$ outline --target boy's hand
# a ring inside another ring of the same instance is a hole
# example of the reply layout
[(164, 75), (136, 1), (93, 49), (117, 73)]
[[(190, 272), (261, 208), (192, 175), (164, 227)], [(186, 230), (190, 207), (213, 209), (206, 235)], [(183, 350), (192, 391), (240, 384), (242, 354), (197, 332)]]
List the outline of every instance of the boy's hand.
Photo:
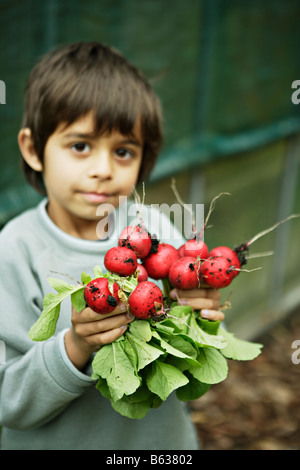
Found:
[[(112, 313), (105, 315), (101, 315), (94, 312), (88, 307), (78, 313), (72, 306), (72, 325), (65, 337), (65, 345), (67, 353), (72, 363), (80, 370), (84, 367), (91, 355), (93, 353), (99, 350), (101, 346), (111, 343), (123, 334), (127, 326), (135, 317), (126, 311), (126, 303), (120, 302)], [(225, 315), (219, 310), (220, 304), (220, 292), (216, 289), (201, 287), (203, 288), (182, 291), (184, 290), (173, 289), (170, 294), (171, 298), (178, 301), (180, 305), (188, 305), (195, 309), (200, 310), (201, 316), (207, 319), (218, 321), (223, 321)]]
[(188, 305), (194, 309), (200, 310), (201, 317), (211, 320), (218, 321), (224, 321), (224, 316), (223, 312), (219, 311), (220, 305), (220, 299), (221, 295), (219, 290), (206, 287), (204, 286), (198, 289), (188, 290), (183, 290), (175, 289), (171, 290), (170, 295), (173, 300), (178, 300), (178, 303), (182, 305)]
[(100, 349), (101, 346), (111, 343), (123, 334), (126, 329), (128, 323), (134, 319), (134, 316), (127, 312), (126, 303), (120, 302), (112, 313), (104, 315), (97, 314), (89, 308), (85, 308), (81, 312), (77, 312), (72, 306), (72, 325), (65, 337), (65, 345), (67, 353), (71, 361), (79, 370), (83, 368), (92, 354)]

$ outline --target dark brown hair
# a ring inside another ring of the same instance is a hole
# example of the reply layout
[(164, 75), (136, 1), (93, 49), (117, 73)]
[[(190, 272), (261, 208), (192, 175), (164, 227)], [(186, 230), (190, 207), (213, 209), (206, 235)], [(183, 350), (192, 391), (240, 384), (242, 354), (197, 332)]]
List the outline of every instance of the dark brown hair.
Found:
[[(149, 83), (138, 69), (126, 60), (119, 51), (97, 42), (81, 42), (67, 45), (51, 51), (40, 59), (30, 74), (25, 92), (25, 101), (22, 127), (27, 127), (31, 129), (35, 150), (42, 163), (45, 145), (48, 139), (55, 131), (60, 124), (70, 125), (90, 111), (94, 111), (95, 121), (95, 131), (100, 133), (107, 131), (117, 130), (126, 135), (130, 135), (137, 119), (141, 118), (141, 127), (144, 144), (143, 157), (139, 175), (138, 184), (148, 178), (155, 163), (162, 141), (162, 122), (160, 102)], [(26, 177), (30, 184), (41, 193), (45, 193), (41, 172), (34, 171), (23, 159), (23, 169)]]

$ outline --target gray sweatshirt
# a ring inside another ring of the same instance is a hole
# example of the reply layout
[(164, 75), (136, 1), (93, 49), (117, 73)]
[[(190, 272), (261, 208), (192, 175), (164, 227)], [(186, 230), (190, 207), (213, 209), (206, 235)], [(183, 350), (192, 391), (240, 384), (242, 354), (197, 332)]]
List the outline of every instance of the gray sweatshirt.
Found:
[[(60, 230), (47, 215), (46, 199), (35, 208), (25, 212), (8, 223), (0, 234), (0, 255), (1, 265), (0, 294), (0, 340), (5, 344), (6, 356), (5, 364), (0, 364), (0, 403), (1, 449), (68, 450), (138, 450), (142, 449), (177, 450), (198, 449), (197, 435), (185, 405), (173, 394), (157, 409), (152, 409), (142, 420), (135, 420), (124, 417), (113, 410), (108, 400), (102, 397), (95, 387), (95, 381), (91, 379), (91, 368), (81, 371), (77, 370), (66, 354), (64, 343), (64, 334), (70, 326), (71, 304), (69, 298), (63, 301), (55, 336), (44, 342), (34, 342), (29, 339), (28, 332), (41, 313), (45, 294), (53, 291), (47, 280), (48, 276), (61, 277), (50, 270), (65, 274), (80, 280), (82, 270), (92, 274), (94, 265), (102, 265), (105, 252), (117, 243), (117, 235), (129, 223), (127, 202), (116, 211), (114, 229), (109, 239), (100, 241), (82, 240), (71, 236)], [(160, 237), (170, 223), (168, 218), (159, 211), (150, 209), (151, 233), (156, 234), (161, 240), (170, 243), (170, 239)], [(172, 244), (177, 247), (183, 242), (177, 232), (177, 240), (172, 240)]]

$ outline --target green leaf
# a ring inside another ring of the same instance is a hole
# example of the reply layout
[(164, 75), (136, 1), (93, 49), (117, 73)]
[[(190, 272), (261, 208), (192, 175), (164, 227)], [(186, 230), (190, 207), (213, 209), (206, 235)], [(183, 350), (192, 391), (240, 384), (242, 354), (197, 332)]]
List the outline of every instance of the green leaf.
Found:
[(227, 339), (228, 343), (226, 347), (222, 349), (222, 354), (229, 359), (244, 361), (252, 360), (256, 358), (261, 352), (263, 345), (259, 343), (252, 342), (244, 340), (238, 339), (233, 334), (226, 331), (221, 328), (220, 327), (219, 332), (221, 329), (221, 334)]
[(228, 341), (223, 335), (212, 335), (206, 332), (200, 328), (195, 317), (191, 315), (189, 336), (194, 339), (195, 342), (201, 347), (205, 346), (206, 347), (213, 347), (217, 349), (221, 349), (225, 347)]
[(94, 357), (92, 364), (94, 375), (101, 377), (106, 379), (110, 394), (114, 401), (121, 399), (124, 394), (129, 395), (136, 391), (142, 381), (136, 374), (131, 362), (124, 350), (122, 341), (118, 341), (104, 346), (98, 351)]
[[(191, 366), (191, 364), (185, 359), (176, 357), (171, 355), (167, 355), (164, 360), (164, 362), (169, 364), (173, 366), (182, 372), (188, 371)], [(201, 365), (198, 361), (195, 365), (195, 362), (192, 366), (194, 367), (199, 366), (197, 367), (201, 367)]]
[(195, 315), (194, 314), (191, 307), (187, 306), (173, 306), (169, 314), (173, 316), (169, 319), (174, 326), (177, 332), (180, 332), (189, 335), (190, 327), (189, 328), (191, 318)]
[(206, 332), (213, 335), (217, 334), (221, 322), (219, 321), (214, 321), (202, 318), (200, 316), (198, 317), (197, 318), (197, 322), (202, 329)]
[[(217, 349), (221, 349), (225, 347), (227, 343), (227, 340), (224, 336), (215, 334), (215, 329), (211, 330), (207, 332), (203, 330), (198, 322), (197, 315), (189, 306), (176, 306), (171, 309), (170, 313), (173, 316), (178, 317), (177, 321), (173, 319), (173, 322), (176, 321), (176, 326), (180, 331), (181, 335), (185, 335), (185, 338), (189, 341), (193, 340), (197, 345), (201, 347), (205, 346), (209, 347), (213, 347)], [(203, 324), (207, 327), (206, 323)], [(178, 334), (178, 330), (176, 333)]]
[(148, 388), (146, 384), (146, 383), (143, 382), (137, 390), (132, 394), (128, 396), (128, 399), (133, 403), (137, 403), (145, 401), (149, 399), (150, 397), (153, 398), (153, 394), (152, 393)]
[(124, 416), (133, 419), (141, 419), (146, 416), (151, 407), (153, 400), (152, 396), (144, 401), (136, 402), (131, 401), (130, 397), (124, 395), (120, 400), (116, 401), (111, 401), (112, 406), (115, 411)]
[(100, 377), (99, 378), (95, 375), (94, 377), (92, 374), (92, 378), (98, 378), (98, 381), (96, 385), (96, 388), (101, 394), (104, 398), (111, 400), (111, 395), (106, 380)]
[[(175, 328), (172, 326), (166, 324), (167, 322), (168, 321), (164, 321), (156, 323), (155, 322), (155, 326), (152, 325), (152, 329), (163, 332), (169, 334), (173, 334), (174, 330), (175, 332), (176, 324), (175, 326), (174, 324)], [(168, 323), (170, 323), (169, 321)]]
[(93, 268), (94, 279), (101, 277), (105, 277), (103, 275), (101, 266), (98, 265)]
[(147, 376), (146, 381), (149, 389), (163, 400), (166, 400), (169, 395), (176, 389), (188, 383), (188, 379), (184, 374), (174, 367), (159, 360), (156, 360), (151, 366), (150, 371)]
[(68, 283), (60, 279), (54, 278), (48, 278), (48, 281), (51, 286), (60, 294), (64, 294), (68, 295), (69, 294), (79, 287), (80, 288), (81, 287), (80, 284), (75, 285), (71, 284)]
[(153, 398), (152, 401), (151, 408), (159, 408), (163, 402), (163, 401), (158, 395), (152, 394)]
[(82, 272), (81, 275), (81, 283), (86, 285), (87, 284), (92, 280), (91, 276), (85, 272)]
[(128, 332), (127, 331), (126, 336), (130, 341), (137, 355), (138, 365), (138, 370), (142, 369), (152, 362), (156, 360), (156, 359), (165, 352), (158, 348), (146, 342), (139, 339), (139, 338)]
[[(192, 357), (189, 356), (185, 353), (179, 349), (174, 347), (162, 338), (161, 337), (158, 333), (159, 332), (153, 332), (153, 337), (157, 339), (160, 343), (161, 347), (169, 354), (176, 357), (185, 359), (187, 362), (195, 366), (199, 366), (197, 360)], [(181, 343), (177, 341), (176, 345), (180, 345)]]
[(213, 348), (207, 347), (202, 349), (198, 357), (199, 362), (201, 363), (202, 367), (191, 367), (189, 370), (192, 375), (201, 382), (208, 384), (215, 384), (225, 380), (228, 374), (228, 365), (226, 360), (222, 354), (217, 350)]
[(106, 272), (108, 273), (103, 276), (107, 277), (109, 281), (109, 285), (111, 285), (115, 282), (118, 284), (121, 289), (125, 292), (131, 293), (136, 287), (138, 284), (137, 280), (135, 275), (129, 276), (120, 276), (116, 274), (111, 272)]
[(184, 353), (188, 356), (196, 360), (198, 352), (197, 350), (190, 341), (185, 340), (181, 335), (170, 335), (168, 339), (168, 343), (175, 348), (178, 349)]
[[(136, 352), (131, 343), (127, 337), (128, 336), (123, 336), (124, 340), (122, 346), (124, 351), (127, 356), (128, 360), (129, 360), (136, 375), (138, 375), (138, 360)], [(116, 340), (116, 341), (120, 340), (120, 338)]]
[(115, 280), (114, 280), (109, 277), (108, 278), (108, 288), (112, 296), (113, 294), (113, 289), (114, 291), (113, 287), (115, 282)]
[(140, 419), (144, 417), (152, 406), (156, 397), (147, 387), (146, 384), (141, 385), (133, 394), (127, 396), (125, 395), (120, 399), (115, 402), (112, 398), (109, 388), (105, 379), (99, 378), (96, 387), (105, 399), (109, 399), (114, 410), (126, 417), (133, 419)]
[(60, 312), (61, 302), (73, 293), (82, 288), (81, 284), (74, 285), (68, 284), (58, 279), (50, 278), (48, 280), (52, 287), (57, 290), (58, 294), (50, 293), (46, 294), (43, 300), (43, 310), (41, 315), (35, 324), (31, 328), (28, 335), (31, 340), (36, 341), (44, 341), (54, 335)]
[(149, 322), (145, 320), (140, 320), (136, 319), (130, 323), (129, 326), (129, 330), (131, 334), (143, 341), (148, 342), (151, 340), (152, 334), (151, 328)]
[(192, 311), (192, 308), (189, 306), (185, 306), (177, 305), (175, 304), (172, 308), (170, 312), (171, 314), (175, 316), (182, 317), (189, 315)]
[[(57, 305), (56, 300), (57, 295), (51, 293), (44, 296), (44, 307), (43, 311), (41, 315), (37, 321), (30, 329), (28, 335), (31, 340), (36, 341), (44, 341), (54, 335), (56, 328), (57, 322), (59, 318), (60, 310), (60, 301)], [(55, 297), (55, 299), (52, 298)]]
[(86, 306), (86, 302), (84, 296), (84, 292), (85, 286), (83, 286), (71, 294), (71, 302), (73, 306), (77, 312), (81, 312)]
[(201, 382), (197, 379), (187, 372), (186, 373), (185, 373), (187, 377), (188, 377), (189, 381), (185, 386), (181, 387), (176, 390), (176, 395), (179, 400), (184, 401), (190, 401), (195, 400), (199, 398), (205, 394), (210, 388), (210, 384), (206, 384)]

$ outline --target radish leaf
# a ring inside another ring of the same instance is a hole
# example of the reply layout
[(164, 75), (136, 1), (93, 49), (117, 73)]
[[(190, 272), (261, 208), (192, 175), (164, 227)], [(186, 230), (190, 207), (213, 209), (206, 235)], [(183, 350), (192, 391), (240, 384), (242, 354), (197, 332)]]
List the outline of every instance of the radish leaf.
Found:
[(151, 328), (149, 322), (142, 320), (136, 319), (130, 323), (129, 326), (129, 331), (136, 337), (147, 342), (149, 342), (150, 341), (152, 337), (152, 333)]
[(176, 389), (188, 383), (188, 378), (181, 372), (173, 366), (165, 363), (160, 360), (156, 360), (152, 365), (150, 371), (147, 376), (146, 380), (149, 390), (158, 395), (162, 400), (166, 400), (169, 395)]
[(106, 380), (112, 399), (116, 401), (122, 398), (124, 394), (127, 395), (132, 394), (141, 385), (141, 379), (137, 376), (130, 360), (124, 350), (122, 345), (123, 341), (117, 341), (102, 347), (95, 355), (92, 364), (94, 373), (93, 376), (99, 376)]
[(185, 386), (181, 387), (176, 390), (176, 395), (179, 400), (184, 401), (190, 401), (195, 400), (199, 398), (205, 394), (209, 389), (211, 385), (203, 383), (194, 377), (188, 372), (185, 372), (186, 376), (188, 377), (189, 381)]
[(235, 360), (246, 361), (255, 359), (261, 352), (263, 345), (261, 344), (239, 339), (234, 336), (233, 334), (226, 331), (220, 328), (222, 335), (227, 338), (228, 342), (227, 346), (223, 350), (222, 348), (222, 353), (226, 358)]
[(228, 374), (228, 365), (226, 360), (222, 354), (217, 350), (213, 348), (208, 347), (202, 349), (198, 358), (199, 362), (201, 363), (202, 367), (191, 367), (189, 370), (192, 375), (197, 379), (202, 382), (208, 384), (215, 384), (225, 380)]
[(48, 280), (50, 284), (59, 294), (50, 293), (46, 294), (43, 300), (43, 310), (41, 315), (36, 322), (31, 328), (28, 335), (31, 340), (36, 341), (44, 341), (54, 335), (60, 312), (61, 302), (78, 290), (83, 288), (80, 284), (75, 285), (69, 284), (59, 279), (49, 278)]
[(130, 333), (126, 333), (126, 338), (128, 338), (137, 354), (138, 366), (138, 370), (142, 369), (149, 364), (157, 359), (161, 355), (165, 352), (162, 350), (149, 344)]

